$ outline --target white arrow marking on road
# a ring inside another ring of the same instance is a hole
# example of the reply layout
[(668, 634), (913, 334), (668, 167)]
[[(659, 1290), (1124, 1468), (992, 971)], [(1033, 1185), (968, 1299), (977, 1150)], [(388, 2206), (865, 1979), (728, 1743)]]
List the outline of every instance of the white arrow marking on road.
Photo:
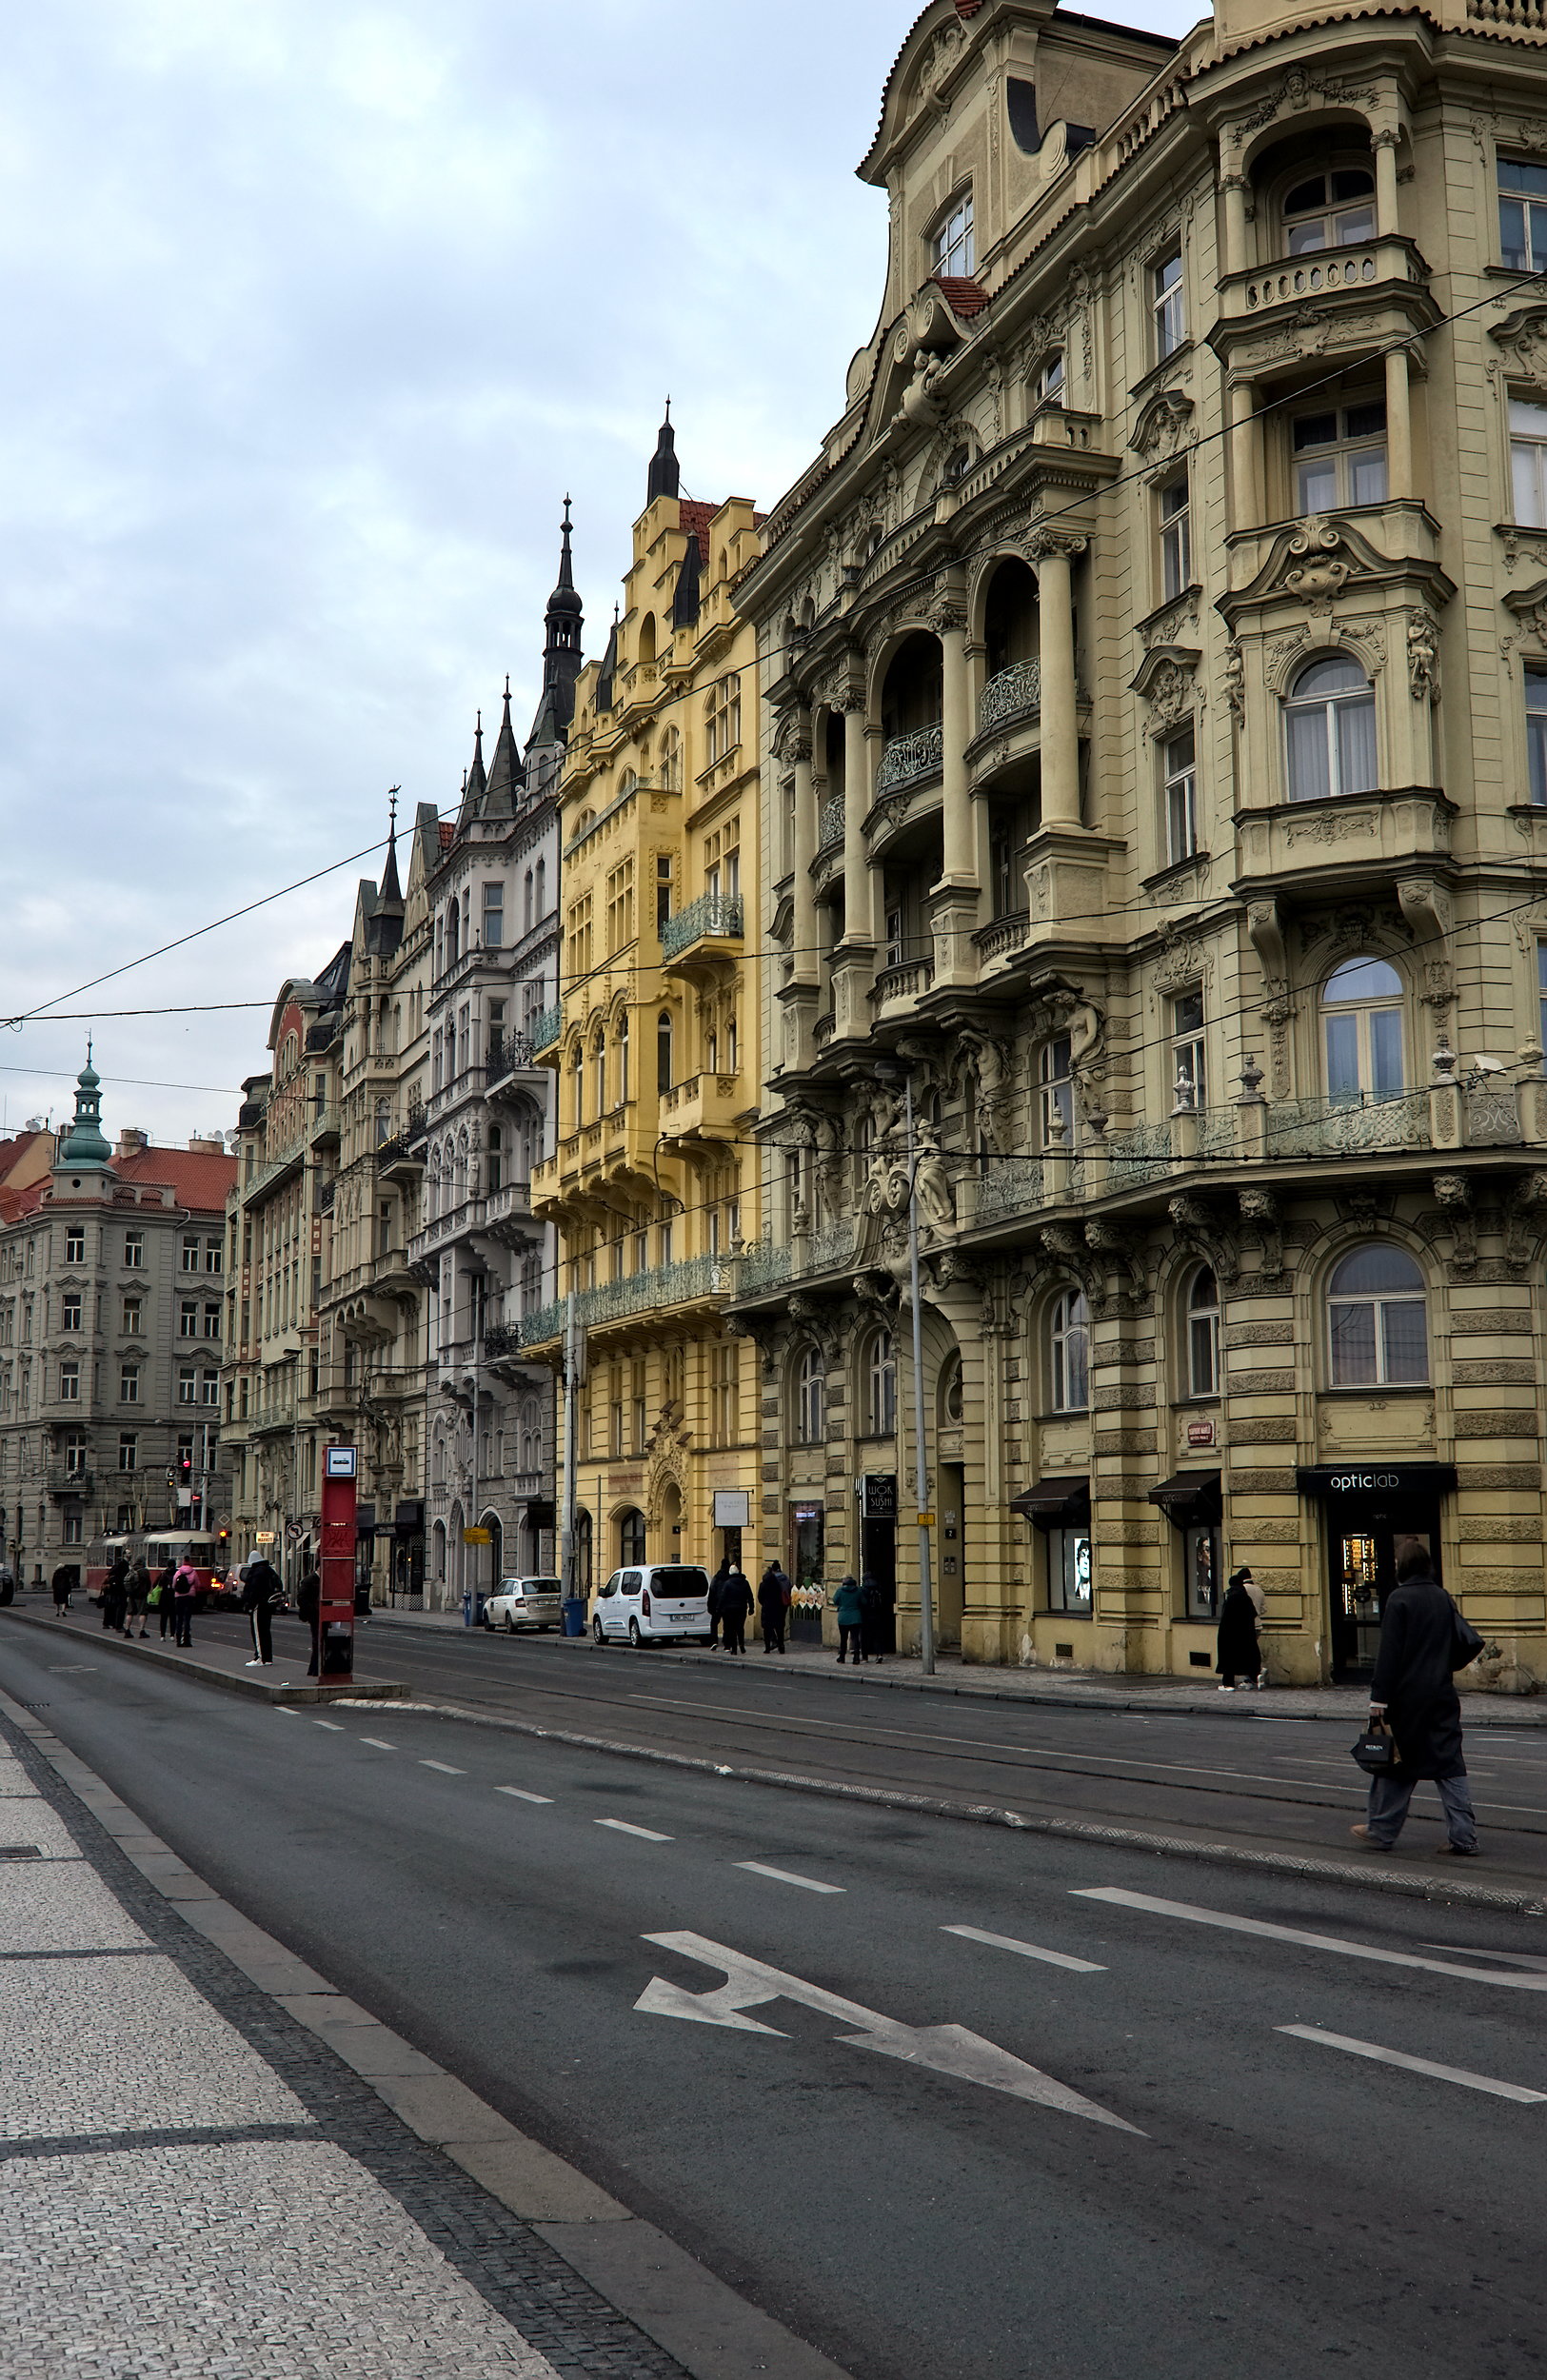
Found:
[(1304, 2025), (1295, 2024), (1275, 2028), (1282, 2033), (1522, 2104), (1547, 2104), (1547, 2093), (1481, 2075), (1469, 2070), (1460, 2070), (1378, 2045)]
[(725, 1972), (725, 1983), (701, 1995), (662, 1978), (653, 1978), (635, 2004), (635, 2011), (783, 2037), (777, 2029), (746, 2015), (744, 2010), (779, 1999), (788, 1999), (857, 2029), (836, 2036), (841, 2042), (918, 2065), (1143, 2137), (1139, 2129), (982, 2037), (954, 2023), (917, 2028), (879, 2013), (746, 1955), (689, 1932), (646, 1934), (646, 1941)]
[(1547, 1993), (1547, 1973), (1505, 1973), (1426, 1958), (1115, 1888), (1071, 1888), (1074, 1895), (1214, 1927), (1389, 1965), (1414, 1969), (1509, 1988)]

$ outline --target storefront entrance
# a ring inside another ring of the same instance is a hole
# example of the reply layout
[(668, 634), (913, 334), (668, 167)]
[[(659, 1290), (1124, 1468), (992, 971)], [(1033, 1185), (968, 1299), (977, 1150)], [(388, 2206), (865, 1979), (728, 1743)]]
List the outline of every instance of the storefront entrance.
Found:
[(863, 1474), (859, 1482), (861, 1575), (859, 1580), (866, 1595), (863, 1639), (863, 1649), (868, 1656), (896, 1653), (896, 1538), (898, 1501), (896, 1475)]
[(1374, 1672), (1383, 1604), (1397, 1581), (1398, 1563), (1412, 1550), (1425, 1554), (1438, 1579), (1441, 1577), (1440, 1499), (1455, 1488), (1456, 1473), (1448, 1464), (1373, 1467), (1301, 1469), (1298, 1476), (1301, 1492), (1315, 1497), (1324, 1504), (1328, 1591), (1329, 1644), (1333, 1679), (1339, 1683), (1366, 1683)]

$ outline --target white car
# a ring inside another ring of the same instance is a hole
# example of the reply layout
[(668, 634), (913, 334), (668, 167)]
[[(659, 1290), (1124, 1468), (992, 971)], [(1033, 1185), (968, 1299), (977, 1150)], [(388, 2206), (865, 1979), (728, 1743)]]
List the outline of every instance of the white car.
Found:
[(707, 1574), (701, 1566), (671, 1564), (632, 1567), (616, 1571), (599, 1590), (592, 1616), (592, 1633), (597, 1644), (625, 1638), (636, 1647), (652, 1642), (693, 1640), (711, 1641)]
[(509, 1635), (523, 1629), (550, 1630), (561, 1624), (561, 1581), (557, 1577), (534, 1576), (504, 1577), (495, 1593), (486, 1601), (482, 1623), (487, 1631), (503, 1628)]

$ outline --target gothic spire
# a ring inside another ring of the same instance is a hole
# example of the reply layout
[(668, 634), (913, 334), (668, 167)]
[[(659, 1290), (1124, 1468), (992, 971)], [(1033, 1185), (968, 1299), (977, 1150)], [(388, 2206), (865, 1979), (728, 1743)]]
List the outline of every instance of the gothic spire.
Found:
[(675, 450), (675, 434), (670, 416), (670, 400), (668, 396), (664, 420), (659, 432), (657, 448), (650, 464), (647, 484), (647, 505), (662, 496), (677, 497), (680, 493), (680, 469)]
[(583, 604), (573, 581), (571, 546), (571, 498), (564, 498), (559, 577), (545, 609), (543, 690), (526, 749), (528, 764), (536, 753), (563, 748), (574, 711), (574, 685), (583, 663)]

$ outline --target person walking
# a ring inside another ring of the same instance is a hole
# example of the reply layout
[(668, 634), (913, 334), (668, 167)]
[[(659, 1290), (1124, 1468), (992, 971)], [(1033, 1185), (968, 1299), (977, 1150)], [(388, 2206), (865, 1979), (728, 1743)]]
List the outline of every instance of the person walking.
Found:
[(730, 1572), (730, 1560), (725, 1556), (710, 1580), (707, 1600), (707, 1607), (710, 1624), (709, 1649), (720, 1649), (720, 1606), (723, 1591)]
[(267, 1558), (261, 1556), (247, 1566), (243, 1579), (240, 1608), (248, 1615), (255, 1655), (246, 1666), (272, 1666), (271, 1624), (273, 1612), (284, 1602), (283, 1582)]
[(839, 1664), (843, 1664), (851, 1644), (856, 1666), (865, 1657), (862, 1649), (863, 1599), (860, 1582), (851, 1575), (845, 1575), (833, 1600), (840, 1632)]
[(734, 1563), (727, 1558), (717, 1577), (719, 1588), (717, 1603), (711, 1600), (720, 1621), (722, 1648), (728, 1654), (745, 1656), (744, 1632), (746, 1619), (756, 1607), (749, 1584), (738, 1562)]
[(321, 1593), (321, 1577), (314, 1565), (308, 1565), (297, 1584), (296, 1606), (299, 1616), (307, 1624), (310, 1637), (310, 1658), (307, 1673), (309, 1676), (320, 1676), (319, 1636)]
[(173, 1590), (175, 1574), (175, 1566), (169, 1558), (163, 1568), (157, 1581), (156, 1607), (158, 1611), (160, 1640), (165, 1640), (170, 1628), (175, 1632), (175, 1610)]
[(174, 1571), (171, 1585), (176, 1648), (191, 1649), (191, 1622), (200, 1583), (197, 1572), (186, 1555), (183, 1560)]
[(103, 1626), (122, 1635), (127, 1635), (126, 1622), (128, 1606), (129, 1566), (126, 1556), (120, 1551), (115, 1556), (105, 1579), (103, 1593)]
[(74, 1582), (74, 1573), (71, 1566), (60, 1563), (51, 1575), (51, 1591), (57, 1617), (64, 1617), (69, 1611), (69, 1597)]
[(127, 1585), (127, 1615), (126, 1636), (136, 1634), (141, 1640), (147, 1637), (147, 1618), (150, 1587), (149, 1574), (143, 1557), (136, 1557), (129, 1568)]
[(1447, 1852), (1467, 1857), (1478, 1854), (1476, 1815), (1465, 1771), (1459, 1701), (1453, 1676), (1481, 1649), (1461, 1644), (1453, 1600), (1434, 1577), (1428, 1549), (1413, 1545), (1397, 1562), (1397, 1584), (1385, 1602), (1371, 1693), (1370, 1718), (1385, 1717), (1397, 1746), (1397, 1769), (1370, 1777), (1367, 1820), (1350, 1830), (1372, 1850), (1392, 1850), (1405, 1821), (1415, 1786), (1420, 1781), (1436, 1782), (1447, 1828)]
[(1220, 1691), (1235, 1691), (1238, 1678), (1253, 1686), (1260, 1674), (1261, 1657), (1257, 1629), (1258, 1607), (1249, 1589), (1250, 1572), (1242, 1568), (1231, 1574), (1221, 1610), (1217, 1635), (1217, 1671), (1220, 1679)]
[(771, 1562), (763, 1575), (756, 1594), (763, 1633), (764, 1654), (785, 1652), (785, 1618), (792, 1592), (791, 1583), (777, 1562)]

